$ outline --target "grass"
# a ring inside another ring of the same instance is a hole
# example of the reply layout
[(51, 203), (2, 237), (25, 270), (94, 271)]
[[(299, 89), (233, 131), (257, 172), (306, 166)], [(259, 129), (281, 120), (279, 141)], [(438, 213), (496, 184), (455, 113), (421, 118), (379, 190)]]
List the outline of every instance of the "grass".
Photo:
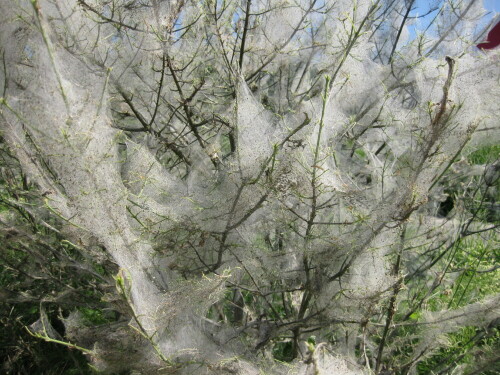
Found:
[(473, 152), (468, 155), (467, 160), (472, 164), (478, 165), (492, 162), (500, 157), (500, 145), (494, 145), (490, 146), (483, 147)]

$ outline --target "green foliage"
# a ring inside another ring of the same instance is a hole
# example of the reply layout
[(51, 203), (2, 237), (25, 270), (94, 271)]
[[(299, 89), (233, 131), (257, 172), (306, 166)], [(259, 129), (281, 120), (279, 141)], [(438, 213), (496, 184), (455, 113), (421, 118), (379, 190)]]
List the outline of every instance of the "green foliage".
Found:
[[(2, 373), (7, 374), (25, 374), (64, 375), (80, 374), (84, 375), (93, 373), (86, 363), (86, 359), (82, 353), (54, 343), (49, 343), (29, 335), (25, 327), (37, 320), (39, 316), (38, 309), (34, 303), (28, 303), (18, 304), (14, 306), (2, 303), (0, 305), (0, 360), (3, 364)], [(56, 306), (47, 306), (47, 311), (55, 328), (59, 330), (63, 327), (58, 323)]]
[(355, 154), (361, 158), (361, 159), (365, 159), (366, 157), (366, 153), (363, 149), (359, 148), (358, 147), (355, 151)]
[[(500, 351), (500, 327), (495, 327), (488, 329), (478, 329), (474, 327), (464, 327), (457, 332), (448, 335), (448, 340), (449, 344), (445, 347), (439, 349), (436, 353), (426, 360), (419, 363), (417, 367), (418, 373), (422, 375), (431, 374), (448, 374), (451, 369), (458, 363), (466, 365), (474, 365), (479, 354), (490, 353), (494, 353)], [(497, 371), (488, 371), (482, 372), (481, 375), (497, 375)]]
[[(0, 139), (0, 355), (9, 373), (86, 374), (89, 370), (82, 354), (28, 335), (25, 329), (45, 313), (59, 335), (65, 336), (61, 318), (76, 310), (90, 328), (117, 320), (112, 303), (117, 298), (134, 322), (132, 326), (172, 370), (176, 360), (161, 352), (170, 337), (184, 339), (169, 332), (175, 330), (173, 322), (162, 333), (152, 312), (168, 315), (168, 303), (140, 311), (149, 302), (141, 297), (167, 290), (169, 302), (175, 305), (172, 322), (186, 313), (191, 323), (198, 310), (186, 312), (196, 287), (182, 289), (169, 281), (183, 278), (182, 285), (212, 273), (224, 279), (226, 290), (222, 298), (206, 296), (217, 355), (227, 349), (217, 335), (237, 332), (249, 355), (271, 355), (279, 362), (299, 360), (297, 346), (304, 343), (311, 354), (327, 343), (354, 348), (359, 364), (376, 361), (403, 373), (421, 341), (426, 313), (463, 307), (498, 292), (498, 239), (480, 228), (499, 219), (495, 211), (500, 188), (481, 185), (486, 179), (479, 166), (471, 172), (445, 180), (452, 209), (439, 216), (459, 221), (461, 234), (417, 233), (419, 245), (401, 242), (401, 251), (393, 251), (392, 232), (416, 222), (412, 212), (421, 208), (430, 220), (435, 213), (424, 207), (427, 197), (435, 210), (438, 198), (432, 197), (434, 183), (442, 184), (451, 162), (443, 169), (444, 163), (459, 156), (440, 154), (449, 148), (443, 134), (462, 124), (443, 124), (455, 120), (458, 106), (446, 97), (450, 81), (446, 83), (440, 104), (428, 101), (426, 114), (422, 114), (419, 91), (424, 85), (439, 85), (442, 78), (421, 79), (428, 74), (412, 74), (420, 63), (393, 64), (400, 33), (382, 44), (378, 56), (382, 65), (352, 51), (375, 47), (356, 40), (364, 34), (377, 41), (376, 29), (389, 33), (392, 9), (401, 14), (397, 2), (372, 2), (364, 19), (357, 4), (338, 12), (332, 2), (312, 2), (308, 11), (291, 3), (282, 8), (244, 11), (235, 1), (172, 7), (165, 19), (158, 2), (104, 2), (112, 5), (112, 14), (74, 1), (76, 14), (90, 14), (90, 30), (97, 30), (95, 44), (72, 34), (65, 17), (55, 17), (49, 12), (35, 11), (67, 113), (73, 112), (65, 90), (79, 81), (79, 88), (71, 91), (80, 109), (74, 113), (95, 113), (95, 122), (85, 117), (80, 128), (76, 117), (67, 119), (54, 106), (54, 116), (37, 113), (51, 105), (41, 95), (31, 102), (30, 80), (20, 77), (17, 83), (5, 63), (15, 61), (7, 48), (4, 54), (4, 96), (23, 99), (19, 112), (44, 120), (30, 125), (1, 97), (0, 104), (23, 126), (8, 136), (32, 138), (35, 128), (42, 136), (30, 141), (24, 167), (38, 168), (44, 186), (57, 186), (58, 192), (38, 192)], [(85, 197), (96, 193), (90, 204), (68, 191), (95, 171), (116, 171), (110, 150), (102, 160), (80, 151), (65, 153), (58, 140), (73, 147), (88, 136), (90, 140), (107, 139), (98, 126), (111, 108), (114, 117), (106, 119), (106, 132), (122, 129), (109, 144), (121, 146), (116, 156), (123, 172), (134, 169), (134, 153), (127, 152), (126, 144), (138, 143), (162, 163), (154, 195), (144, 188), (139, 194), (112, 173), (81, 189)], [(465, 327), (448, 335), (448, 343), (417, 366), (419, 374), (446, 373), (452, 364), (472, 364), (478, 353), (499, 350), (498, 327)], [(264, 47), (273, 35), (260, 28), (274, 12), (296, 7), (301, 17), (285, 44)], [(470, 172), (470, 164), (489, 164), (499, 157), (500, 146), (482, 147), (469, 155), (456, 170)], [(70, 74), (73, 69), (52, 52), (52, 40), (58, 42), (58, 52), (75, 53), (93, 73), (78, 71), (78, 80)], [(385, 290), (367, 287), (374, 297), (353, 297), (352, 280), (365, 277), (367, 285), (380, 276)], [(107, 244), (107, 251), (122, 268), (117, 272), (89, 258), (99, 259), (90, 243)], [(123, 210), (114, 211), (108, 199), (104, 207), (98, 207), (103, 198), (128, 199), (128, 218), (119, 218)], [(44, 81), (36, 61), (27, 64), (41, 93), (51, 80)], [(164, 202), (186, 183), (181, 198), (192, 203), (193, 209)], [(271, 151), (257, 177), (246, 177), (246, 171), (259, 164), (262, 147)], [(50, 205), (58, 199), (75, 208), (71, 219)], [(373, 273), (362, 256), (386, 257)], [(248, 146), (239, 120), (251, 114)], [(149, 27), (146, 16), (151, 9), (162, 27)], [(91, 98), (102, 82), (102, 99), (96, 109)], [(79, 228), (72, 217), (97, 214)], [(235, 277), (220, 276), (221, 269), (242, 268)], [(249, 87), (251, 94), (240, 98), (235, 82)], [(138, 283), (131, 279), (129, 266), (145, 275)], [(142, 263), (153, 242), (158, 256)], [(221, 366), (239, 365), (237, 356), (220, 361)], [(142, 324), (145, 315), (155, 329), (152, 335)], [(425, 185), (434, 172), (441, 173), (428, 190)], [(416, 104), (405, 114), (407, 93)], [(136, 237), (127, 219), (141, 225)], [(389, 42), (395, 46), (389, 57), (382, 49)], [(417, 246), (414, 259), (399, 261)], [(123, 240), (114, 241), (109, 232), (123, 233)], [(449, 78), (463, 74), (454, 72), (449, 57)], [(90, 45), (92, 59), (78, 45)], [(452, 109), (441, 122), (435, 114)], [(191, 19), (190, 11), (200, 9), (199, 19)], [(173, 17), (177, 31), (164, 26)], [(203, 340), (185, 342), (208, 342), (211, 333), (203, 332)], [(132, 42), (126, 47), (112, 33)], [(245, 148), (256, 147), (248, 161)], [(116, 108), (107, 105), (108, 97), (114, 97)], [(297, 120), (303, 109), (306, 117), (302, 125)], [(68, 223), (76, 229), (66, 239)], [(109, 292), (111, 274), (117, 290)], [(205, 360), (199, 347), (189, 348)], [(132, 26), (137, 15), (144, 24)], [(410, 262), (423, 263), (421, 272)], [(154, 274), (165, 276), (167, 287)], [(119, 59), (133, 52), (123, 65)], [(421, 59), (431, 63), (431, 52)], [(30, 35), (9, 38), (30, 40)], [(98, 82), (106, 68), (106, 81)], [(198, 327), (178, 331), (188, 334)]]
[(228, 155), (231, 153), (231, 141), (229, 135), (224, 134), (221, 136), (220, 145), (221, 151), (223, 156), (227, 156)]
[(448, 305), (449, 307), (456, 308), (475, 301), (483, 299), (486, 295), (491, 295), (499, 291), (500, 279), (500, 269), (494, 270), (495, 265), (499, 264), (500, 260), (500, 249), (494, 245), (495, 239), (488, 243), (479, 239), (468, 239), (461, 242), (459, 250), (453, 260), (454, 261), (452, 265), (459, 275), (452, 287), (453, 293), (447, 294), (450, 298)]
[(77, 308), (82, 314), (83, 319), (87, 324), (91, 326), (95, 326), (104, 324), (116, 321), (117, 316), (115, 311), (106, 312), (101, 309), (97, 309), (84, 307)]
[[(44, 341), (29, 334), (27, 328), (40, 318), (40, 307), (42, 303), (50, 323), (60, 336), (64, 336), (64, 327), (61, 321), (61, 316), (66, 316), (76, 308), (80, 310), (89, 325), (101, 324), (114, 318), (112, 313), (105, 315), (99, 307), (102, 294), (95, 286), (96, 280), (86, 267), (103, 276), (107, 274), (104, 266), (93, 263), (88, 263), (78, 248), (61, 238), (57, 231), (48, 227), (58, 228), (58, 222), (50, 217), (43, 217), (43, 221), (36, 217), (38, 207), (42, 205), (43, 198), (34, 186), (28, 183), (24, 175), (17, 170), (17, 161), (3, 148), (4, 144), (0, 142), (0, 167), (3, 168), (0, 174), (0, 349), (0, 361), (3, 365), (2, 374), (92, 374), (91, 370), (84, 355), (78, 351), (56, 343)], [(66, 294), (69, 288), (72, 294)]]
[(282, 362), (289, 362), (293, 360), (294, 359), (293, 352), (293, 344), (291, 340), (282, 340), (275, 342), (272, 349), (272, 354), (275, 359)]
[[(447, 270), (447, 279), (454, 281), (452, 282), (444, 282), (427, 298), (425, 307), (431, 311), (438, 311), (442, 309), (455, 309), (460, 307), (483, 299), (487, 296), (499, 292), (500, 278), (500, 269), (494, 269), (500, 259), (500, 250), (493, 244), (496, 242), (493, 238), (490, 243), (485, 242), (478, 238), (467, 238), (454, 245), (457, 247), (453, 255), (444, 266), (449, 263)], [(417, 320), (421, 315), (419, 310), (410, 315), (410, 318)]]
[[(424, 301), (423, 304), (415, 306), (408, 300), (402, 301), (395, 321), (402, 319), (405, 315), (405, 311), (413, 311), (408, 317), (408, 322), (419, 322), (426, 310), (431, 311), (439, 311), (449, 309), (456, 309), (500, 292), (500, 270), (494, 267), (499, 264), (500, 254), (497, 244), (498, 236), (490, 236), (487, 242), (481, 236), (476, 235), (463, 239), (456, 243), (449, 256), (439, 263), (446, 271), (443, 281), (430, 293), (419, 280), (414, 280), (406, 287), (410, 290), (420, 290), (411, 297), (411, 301)], [(493, 326), (486, 329), (481, 329), (474, 327), (464, 327), (456, 332), (447, 335), (448, 345), (443, 346), (417, 366), (418, 374), (424, 375), (431, 374), (448, 374), (450, 369), (454, 368), (457, 364), (470, 365), (474, 364), (478, 353), (497, 352), (500, 345), (500, 335), (498, 327)], [(396, 355), (405, 358), (411, 355), (413, 345), (419, 341), (417, 326), (408, 325), (398, 330), (398, 337), (415, 337), (398, 348)], [(495, 372), (484, 372), (485, 375), (493, 375)], [(434, 281), (430, 279), (428, 285)]]
[(469, 154), (467, 158), (470, 163), (475, 164), (485, 164), (494, 161), (500, 157), (500, 145), (493, 145), (491, 146), (482, 147), (475, 151)]

